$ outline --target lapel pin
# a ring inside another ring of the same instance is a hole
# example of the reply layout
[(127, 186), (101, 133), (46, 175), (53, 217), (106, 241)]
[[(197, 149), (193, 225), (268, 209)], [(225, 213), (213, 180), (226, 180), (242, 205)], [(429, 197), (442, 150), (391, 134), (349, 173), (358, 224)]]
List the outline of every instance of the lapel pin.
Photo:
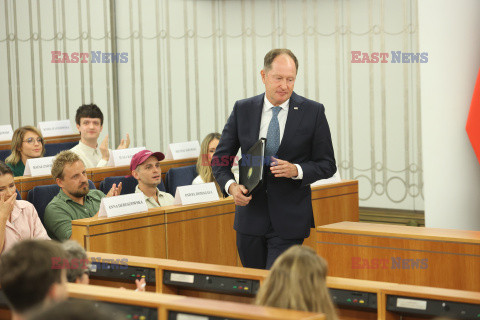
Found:
[(294, 110), (298, 110), (298, 107), (294, 107)]

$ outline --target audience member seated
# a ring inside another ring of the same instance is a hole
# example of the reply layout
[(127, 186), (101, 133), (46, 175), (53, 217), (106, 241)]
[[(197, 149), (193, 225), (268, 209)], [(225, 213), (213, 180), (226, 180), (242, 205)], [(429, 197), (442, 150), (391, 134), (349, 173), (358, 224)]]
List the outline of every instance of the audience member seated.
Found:
[(29, 320), (50, 320), (54, 319), (69, 320), (104, 320), (127, 319), (127, 316), (123, 314), (119, 315), (117, 311), (113, 309), (113, 306), (97, 303), (92, 301), (78, 300), (66, 300), (51, 305), (40, 310), (33, 315)]
[(0, 256), (0, 285), (8, 300), (12, 311), (12, 319), (16, 320), (27, 319), (34, 310), (42, 306), (46, 306), (54, 302), (67, 299), (66, 274), (66, 270), (57, 266), (56, 262), (65, 258), (65, 253), (60, 244), (54, 241), (44, 240), (25, 240), (15, 244), (11, 249)]
[[(78, 145), (70, 150), (79, 155), (87, 168), (100, 167), (106, 166), (110, 156), (108, 135), (103, 140), (99, 146), (97, 141), (103, 128), (103, 114), (99, 107), (94, 104), (82, 105), (77, 110), (75, 119), (77, 128), (79, 131), (81, 137)], [(127, 133), (126, 139), (122, 139), (120, 144), (117, 149), (124, 149), (129, 147), (130, 141), (129, 135)]]
[[(79, 243), (73, 240), (69, 240), (62, 243), (62, 247), (66, 252), (69, 268), (67, 268), (67, 278), (68, 282), (76, 283), (81, 284), (89, 284), (89, 273), (92, 267), (92, 266), (84, 249)], [(137, 287), (136, 291), (145, 291), (145, 278), (139, 279), (135, 279), (136, 287)]]
[[(62, 151), (55, 158), (51, 171), (53, 177), (60, 188), (59, 192), (46, 207), (44, 217), (44, 223), (50, 237), (62, 241), (70, 238), (72, 233), (71, 220), (87, 218), (94, 216), (98, 213), (101, 201), (105, 194), (99, 190), (90, 190), (86, 173), (85, 165), (78, 155), (70, 151)], [(119, 195), (121, 191), (121, 182), (118, 187), (114, 184), (106, 196), (112, 196)]]
[(11, 154), (5, 159), (5, 163), (12, 169), (14, 176), (23, 176), (26, 162), (29, 159), (42, 157), (45, 153), (45, 147), (43, 138), (41, 132), (36, 128), (32, 126), (24, 126), (16, 129), (13, 135), (11, 143)]
[(327, 320), (337, 320), (338, 318), (327, 287), (326, 285), (327, 265), (326, 261), (315, 253), (313, 249), (304, 246), (296, 245), (290, 248), (278, 257), (274, 263), (267, 278), (261, 287), (257, 295), (256, 304), (266, 306), (320, 313), (324, 313)]
[(17, 195), (13, 174), (10, 168), (4, 163), (0, 161), (0, 253), (6, 251), (16, 243), (22, 240), (35, 238), (42, 239), (50, 239), (38, 216), (37, 212), (32, 204), (26, 201), (16, 199)]
[(161, 172), (162, 174), (160, 163), (165, 157), (163, 153), (159, 152), (154, 152), (147, 150), (143, 150), (133, 155), (130, 166), (131, 175), (138, 181), (135, 191), (136, 193), (143, 192), (147, 206), (150, 208), (173, 205), (174, 200), (173, 196), (168, 193), (159, 190), (158, 186), (161, 182)]
[[(198, 176), (193, 180), (192, 184), (200, 184), (205, 183), (214, 182), (217, 190), (217, 192), (220, 198), (224, 197), (220, 187), (213, 176), (211, 165), (212, 158), (216, 150), (216, 148), (220, 140), (221, 136), (218, 132), (208, 134), (203, 140), (200, 149), (200, 154), (197, 160), (196, 168), (197, 170)], [(239, 181), (238, 172), (234, 171), (236, 181)]]

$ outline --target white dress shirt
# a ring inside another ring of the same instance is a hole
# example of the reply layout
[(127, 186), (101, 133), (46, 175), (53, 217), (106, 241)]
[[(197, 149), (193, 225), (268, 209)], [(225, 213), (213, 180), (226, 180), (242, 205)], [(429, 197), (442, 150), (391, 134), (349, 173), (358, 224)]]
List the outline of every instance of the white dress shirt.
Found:
[[(84, 163), (86, 168), (103, 167), (107, 166), (107, 161), (102, 159), (102, 155), (100, 150), (97, 144), (97, 148), (92, 148), (83, 143), (84, 142), (79, 141), (79, 144), (74, 147), (70, 150), (78, 155)], [(111, 152), (110, 148), (109, 150), (110, 154)]]
[[(265, 93), (264, 100), (263, 108), (262, 110), (260, 127), (259, 138), (266, 138), (267, 136), (268, 127), (273, 116), (273, 112), (272, 108), (274, 107), (267, 98)], [(280, 145), (282, 140), (285, 129), (289, 107), (289, 99), (280, 105), (281, 109), (277, 116), (279, 124), (280, 134)], [(298, 174), (296, 177), (292, 177), (292, 179), (299, 180), (303, 179), (303, 171), (299, 164), (294, 164), (297, 168)], [(225, 186), (225, 190), (229, 196), (228, 189), (231, 184), (235, 182), (233, 179), (227, 182)]]
[(158, 204), (154, 197), (148, 197), (139, 189), (138, 184), (135, 189), (135, 193), (140, 193), (144, 194), (144, 197), (148, 208), (154, 208), (173, 205), (174, 201), (174, 199), (172, 195), (168, 193), (160, 191), (158, 188), (156, 194), (159, 202)]

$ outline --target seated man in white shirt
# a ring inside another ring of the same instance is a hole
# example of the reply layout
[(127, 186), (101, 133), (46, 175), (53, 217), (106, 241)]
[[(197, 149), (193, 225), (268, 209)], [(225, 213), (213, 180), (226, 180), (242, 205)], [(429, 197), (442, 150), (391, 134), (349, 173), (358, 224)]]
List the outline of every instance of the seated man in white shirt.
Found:
[(141, 192), (144, 194), (147, 206), (150, 208), (173, 205), (174, 200), (173, 196), (168, 193), (160, 191), (157, 187), (161, 182), (161, 170), (160, 161), (165, 158), (164, 154), (160, 152), (156, 152), (154, 153), (148, 150), (142, 150), (133, 156), (131, 161), (130, 168), (131, 174), (138, 182), (135, 192), (137, 193)]
[[(99, 147), (97, 140), (103, 128), (103, 114), (99, 107), (94, 104), (82, 105), (77, 110), (75, 119), (77, 128), (80, 132), (81, 138), (78, 145), (72, 148), (71, 151), (79, 155), (81, 159), (85, 164), (86, 168), (98, 167), (102, 167), (106, 166), (109, 159), (110, 153), (108, 146), (108, 134), (103, 140)], [(124, 149), (129, 147), (130, 141), (129, 135), (127, 133), (126, 139), (122, 139), (120, 144), (117, 149)]]

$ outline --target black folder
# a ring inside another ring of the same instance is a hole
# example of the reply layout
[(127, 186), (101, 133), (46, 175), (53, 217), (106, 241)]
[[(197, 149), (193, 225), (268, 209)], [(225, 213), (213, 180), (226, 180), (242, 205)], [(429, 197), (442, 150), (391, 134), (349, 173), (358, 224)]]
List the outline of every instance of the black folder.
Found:
[(248, 150), (246, 154), (243, 154), (239, 162), (239, 179), (240, 184), (244, 186), (248, 191), (246, 196), (250, 196), (254, 190), (260, 186), (263, 182), (264, 178), (265, 152), (266, 140), (265, 138), (261, 138)]

